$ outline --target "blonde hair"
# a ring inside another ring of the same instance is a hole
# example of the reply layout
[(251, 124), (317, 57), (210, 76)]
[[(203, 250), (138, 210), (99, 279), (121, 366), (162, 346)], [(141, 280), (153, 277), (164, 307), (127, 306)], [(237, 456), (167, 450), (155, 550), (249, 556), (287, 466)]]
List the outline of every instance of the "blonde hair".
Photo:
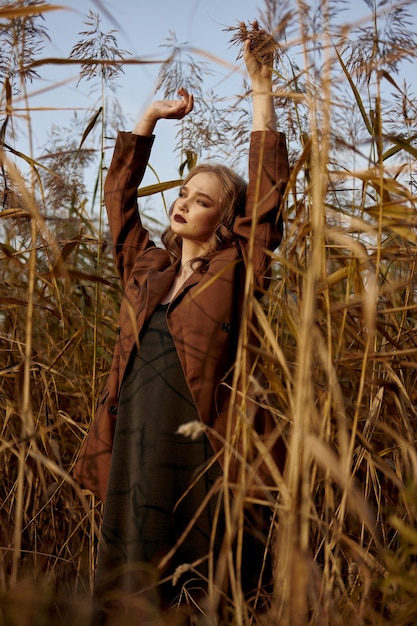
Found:
[[(233, 226), (236, 216), (243, 215), (244, 211), (247, 185), (246, 181), (234, 171), (222, 164), (199, 164), (191, 169), (183, 183), (185, 185), (198, 173), (211, 173), (217, 177), (221, 185), (220, 212), (220, 219), (219, 224), (212, 234), (208, 241), (208, 250), (204, 258), (194, 259), (200, 263), (200, 269), (204, 268), (215, 253), (231, 245), (235, 237), (233, 230)], [(170, 226), (163, 233), (161, 239), (173, 262), (181, 256), (182, 244), (182, 238), (173, 232)], [(171, 217), (175, 202), (170, 207), (169, 213)]]

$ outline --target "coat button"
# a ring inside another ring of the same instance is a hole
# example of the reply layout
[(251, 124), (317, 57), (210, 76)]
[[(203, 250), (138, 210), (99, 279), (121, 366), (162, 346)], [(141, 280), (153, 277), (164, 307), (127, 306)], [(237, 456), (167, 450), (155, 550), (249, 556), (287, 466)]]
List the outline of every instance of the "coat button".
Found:
[(221, 327), (223, 331), (227, 333), (230, 332), (231, 328), (231, 325), (227, 322), (223, 322)]

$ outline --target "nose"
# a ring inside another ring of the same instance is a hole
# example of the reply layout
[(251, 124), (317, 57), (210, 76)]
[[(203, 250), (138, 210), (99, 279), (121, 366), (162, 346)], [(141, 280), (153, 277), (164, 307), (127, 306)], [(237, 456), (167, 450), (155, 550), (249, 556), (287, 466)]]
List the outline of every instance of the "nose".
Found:
[(188, 206), (187, 202), (185, 198), (183, 198), (179, 201), (179, 205), (178, 207), (180, 211), (184, 212), (188, 212)]

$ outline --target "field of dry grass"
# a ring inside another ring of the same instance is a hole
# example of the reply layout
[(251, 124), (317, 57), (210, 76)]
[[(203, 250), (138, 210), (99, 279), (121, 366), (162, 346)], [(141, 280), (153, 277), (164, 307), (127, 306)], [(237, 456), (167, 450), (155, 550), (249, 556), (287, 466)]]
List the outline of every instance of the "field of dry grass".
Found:
[[(415, 62), (415, 35), (406, 17), (412, 2), (398, 3), (388, 11), (386, 3), (367, 3), (375, 17), (357, 28), (337, 21), (337, 3), (322, 2), (315, 13), (301, 2), (288, 3), (285, 10), (272, 0), (266, 0), (256, 16), (282, 46), (276, 60), (276, 106), (281, 129), (287, 133), (292, 172), (287, 194), (284, 241), (272, 257), (274, 272), (270, 290), (260, 304), (248, 283), (247, 302), (257, 319), (260, 347), (255, 354), (268, 382), (263, 401), (271, 406), (289, 453), (284, 473), (274, 470), (278, 499), (267, 499), (274, 537), (274, 590), (267, 615), (252, 613), (241, 600), (238, 571), (231, 592), (230, 624), (270, 624), (283, 626), (410, 625), (417, 623), (417, 449), (417, 227), (416, 205), (417, 101), (411, 86), (400, 78), (404, 62)], [(103, 146), (112, 145), (105, 132), (117, 121), (108, 119), (104, 94), (100, 113), (93, 113), (71, 137), (52, 136), (49, 158), (41, 161), (22, 151), (10, 125), (15, 89), (22, 89), (35, 67), (37, 39), (42, 38), (38, 15), (45, 5), (21, 1), (0, 6), (1, 109), (0, 262), (0, 624), (19, 626), (88, 623), (88, 600), (94, 569), (102, 505), (72, 481), (71, 473), (111, 360), (120, 295), (103, 215), (92, 218), (85, 213), (85, 169), (98, 164), (94, 195), (100, 199), (104, 173)], [(250, 122), (244, 96), (217, 113), (225, 124), (214, 140), (225, 155), (244, 152)], [(107, 62), (89, 57), (89, 47), (72, 51), (86, 77), (94, 66), (104, 93), (121, 66), (116, 40), (107, 39)], [(178, 130), (184, 152), (193, 137), (203, 149), (210, 146), (211, 128), (203, 105), (200, 114)], [(175, 56), (161, 70), (161, 89), (169, 96), (184, 80)], [(229, 518), (234, 528), (246, 496), (244, 468), (241, 493)], [(242, 328), (241, 357), (255, 349), (244, 341), (250, 334), (249, 317)], [(204, 103), (204, 79), (193, 85), (192, 61), (186, 78)], [(19, 62), (9, 60), (29, 46)], [(239, 567), (225, 556), (225, 567)], [(265, 459), (269, 453), (255, 440)]]

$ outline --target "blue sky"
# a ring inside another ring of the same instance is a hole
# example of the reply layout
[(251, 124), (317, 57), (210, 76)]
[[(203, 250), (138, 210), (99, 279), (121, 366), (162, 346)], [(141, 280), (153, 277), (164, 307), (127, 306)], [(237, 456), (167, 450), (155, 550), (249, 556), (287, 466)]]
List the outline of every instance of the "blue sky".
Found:
[[(215, 73), (211, 80), (214, 89), (233, 96), (241, 91), (244, 68), (242, 61), (236, 61), (236, 48), (229, 45), (230, 33), (223, 31), (226, 27), (235, 25), (240, 21), (247, 22), (259, 17), (259, 11), (266, 9), (264, 0), (73, 0), (61, 3), (64, 9), (46, 13), (44, 24), (52, 40), (41, 56), (67, 58), (74, 44), (82, 37), (78, 34), (87, 28), (85, 22), (89, 10), (100, 13), (102, 20), (101, 28), (105, 32), (115, 28), (119, 47), (129, 51), (133, 58), (153, 60), (165, 58), (166, 52), (162, 46), (171, 32), (175, 32), (178, 42), (184, 42), (204, 52), (194, 55), (197, 61), (207, 61), (210, 54), (210, 64)], [(30, 107), (45, 109), (31, 112), (35, 151), (35, 156), (39, 156), (39, 146), (45, 145), (51, 124), (60, 125), (73, 116), (73, 109), (79, 109), (81, 118), (92, 107), (99, 94), (90, 94), (92, 83), (83, 81), (77, 86), (79, 76), (74, 66), (50, 65), (39, 68), (42, 79), (29, 87)], [(125, 130), (129, 130), (153, 96), (159, 65), (125, 65), (125, 73), (118, 78), (116, 95), (130, 124)], [(170, 159), (174, 143), (175, 128), (173, 123), (163, 121), (158, 126), (153, 158), (163, 178), (176, 177), (177, 164)], [(348, 9), (342, 13), (348, 23), (357, 19), (370, 14), (364, 0), (350, 0), (344, 6)], [(415, 18), (417, 2), (413, 2), (409, 7)], [(48, 106), (55, 110), (45, 110)]]
[[(206, 61), (205, 53), (212, 55), (210, 62), (216, 74), (212, 78), (214, 87), (235, 95), (241, 88), (244, 69), (241, 61), (236, 61), (237, 50), (229, 45), (230, 34), (223, 29), (242, 21), (247, 22), (259, 16), (258, 6), (263, 7), (263, 2), (257, 3), (252, 0), (140, 0), (71, 0), (64, 9), (46, 13), (44, 24), (52, 40), (44, 49), (42, 57), (67, 57), (75, 43), (81, 39), (80, 32), (89, 29), (84, 23), (90, 9), (102, 17), (101, 29), (105, 32), (115, 28), (119, 47), (130, 52), (133, 58), (149, 60), (166, 59), (167, 53), (163, 46), (172, 31), (180, 42), (184, 42), (203, 51), (201, 55), (195, 55), (197, 60)], [(58, 125), (73, 116), (71, 110), (78, 109), (81, 117), (100, 95), (90, 93), (92, 82), (82, 81), (77, 87), (78, 73), (74, 66), (50, 65), (38, 69), (42, 79), (29, 87), (31, 107), (43, 109), (31, 112), (35, 147), (44, 145), (52, 123)], [(151, 64), (146, 65), (126, 65), (116, 84), (116, 95), (131, 125), (123, 130), (130, 130), (148, 102), (153, 98), (159, 66)], [(162, 168), (162, 177), (176, 176), (176, 166), (171, 173), (170, 160), (165, 157), (174, 146), (175, 127), (173, 122), (161, 122), (158, 126), (157, 139), (153, 154)], [(221, 62), (213, 62), (213, 57), (217, 57)], [(57, 110), (46, 110), (50, 107)]]

